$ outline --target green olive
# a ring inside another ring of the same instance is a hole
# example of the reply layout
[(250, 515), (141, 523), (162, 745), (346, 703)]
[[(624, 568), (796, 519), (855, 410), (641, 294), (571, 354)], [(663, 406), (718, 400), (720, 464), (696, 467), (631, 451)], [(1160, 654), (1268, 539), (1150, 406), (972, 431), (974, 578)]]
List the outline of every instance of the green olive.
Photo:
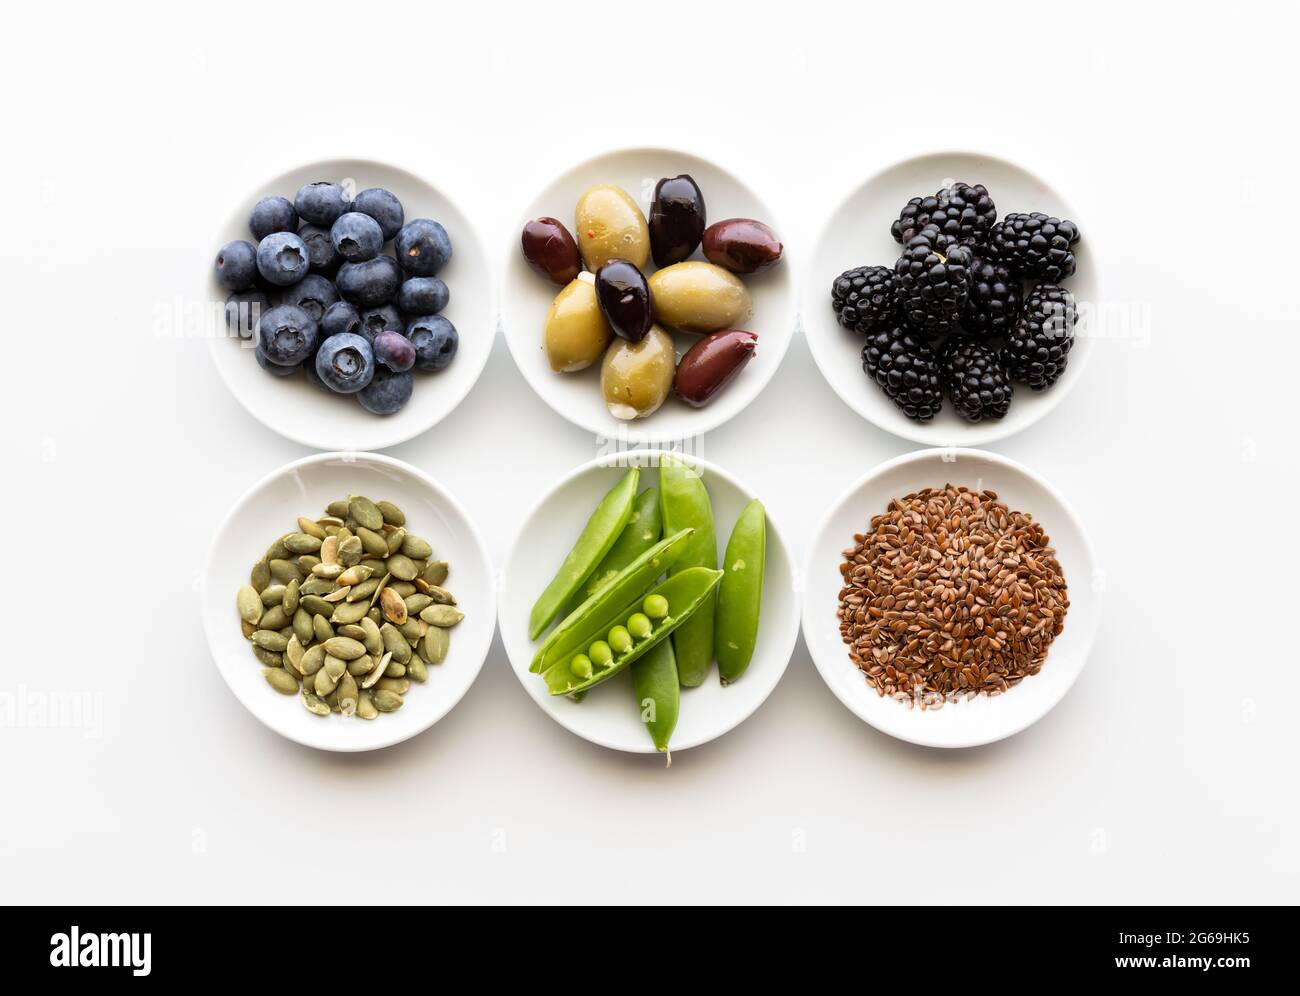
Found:
[(601, 640), (597, 640), (590, 645), (588, 649), (588, 656), (595, 667), (604, 667), (609, 665), (613, 658), (613, 652), (609, 644)]
[(633, 638), (639, 640), (644, 639), (651, 634), (653, 626), (651, 621), (648, 616), (642, 613), (635, 613), (628, 618), (627, 629)]
[(658, 270), (648, 278), (657, 321), (688, 332), (705, 333), (734, 327), (744, 323), (752, 314), (752, 302), (749, 292), (742, 281), (732, 273), (711, 263), (696, 261), (686, 261)]
[(614, 417), (625, 420), (647, 417), (658, 409), (671, 392), (676, 366), (676, 356), (672, 338), (658, 326), (652, 326), (644, 339), (635, 344), (617, 337), (606, 352), (601, 368), (601, 390), (607, 407)]
[(661, 619), (667, 616), (669, 609), (669, 604), (664, 596), (657, 594), (651, 594), (644, 599), (642, 607), (645, 613), (651, 619)]
[(589, 657), (583, 654), (576, 654), (570, 663), (570, 670), (575, 677), (584, 680), (590, 677), (592, 673), (592, 662)]
[(616, 625), (610, 629), (607, 638), (610, 648), (617, 654), (624, 654), (632, 648), (633, 641), (628, 629), (623, 626)]
[(643, 269), (651, 251), (647, 222), (639, 206), (622, 188), (612, 185), (597, 185), (584, 192), (578, 202), (575, 215), (575, 235), (582, 258), (588, 270), (593, 273), (611, 259), (624, 259)]
[(587, 368), (600, 359), (612, 336), (612, 332), (597, 303), (593, 274), (583, 272), (558, 293), (548, 312), (544, 327), (544, 344), (549, 364), (554, 371), (573, 372)]

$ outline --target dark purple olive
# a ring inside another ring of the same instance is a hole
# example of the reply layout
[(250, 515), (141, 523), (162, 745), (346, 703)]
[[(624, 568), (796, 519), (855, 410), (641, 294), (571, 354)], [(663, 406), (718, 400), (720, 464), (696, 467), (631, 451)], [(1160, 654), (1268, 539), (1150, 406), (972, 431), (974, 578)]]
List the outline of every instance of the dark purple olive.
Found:
[(653, 307), (651, 293), (647, 280), (638, 268), (626, 259), (612, 259), (599, 268), (595, 276), (595, 291), (599, 307), (609, 325), (618, 336), (632, 343), (639, 343), (646, 335), (653, 323)]
[(747, 330), (731, 329), (711, 333), (694, 344), (681, 359), (676, 370), (674, 388), (679, 397), (691, 406), (702, 407), (731, 382), (754, 354), (758, 340), (757, 334)]
[(664, 178), (657, 183), (648, 223), (653, 258), (658, 267), (665, 267), (688, 259), (699, 245), (706, 227), (706, 210), (702, 192), (691, 176), (683, 174), (673, 178)]
[(734, 218), (716, 222), (703, 233), (703, 251), (706, 258), (713, 263), (735, 273), (753, 273), (771, 266), (781, 258), (784, 247), (770, 227), (756, 220), (741, 218)]
[(578, 248), (572, 235), (560, 221), (551, 217), (542, 217), (528, 222), (524, 227), (521, 238), (523, 255), (531, 267), (539, 274), (562, 286), (572, 282), (581, 270)]

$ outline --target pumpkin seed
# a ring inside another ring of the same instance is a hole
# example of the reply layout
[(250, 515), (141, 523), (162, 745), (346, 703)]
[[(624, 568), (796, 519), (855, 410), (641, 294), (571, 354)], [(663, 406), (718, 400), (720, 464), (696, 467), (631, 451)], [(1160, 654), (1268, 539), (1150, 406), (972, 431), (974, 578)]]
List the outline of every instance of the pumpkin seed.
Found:
[(354, 624), (347, 624), (336, 628), (337, 635), (351, 638), (364, 643), (365, 632), (360, 625)]
[(328, 617), (333, 611), (333, 605), (318, 595), (312, 594), (305, 594), (300, 599), (300, 607), (315, 616), (323, 616)]
[(272, 577), (281, 583), (286, 585), (289, 581), (296, 580), (301, 581), (305, 576), (297, 564), (287, 559), (276, 558), (269, 560), (269, 566)]
[(320, 552), (320, 557), (323, 564), (334, 564), (338, 563), (339, 547), (339, 543), (337, 535), (327, 536), (323, 541)]
[(338, 683), (337, 695), (340, 713), (345, 716), (351, 716), (355, 714), (358, 702), (358, 686), (353, 676), (345, 672)]
[(405, 555), (400, 553), (389, 557), (386, 563), (388, 571), (395, 577), (406, 582), (412, 581), (419, 574), (411, 559)]
[(430, 585), (428, 589), (428, 594), (432, 601), (441, 604), (452, 605), (456, 605), (456, 600), (453, 594), (446, 589), (436, 585)]
[(358, 641), (350, 638), (337, 636), (323, 642), (323, 646), (327, 654), (346, 660), (351, 660), (361, 656), (365, 653), (365, 646)]
[(286, 549), (295, 555), (314, 554), (321, 548), (321, 539), (303, 532), (295, 532), (287, 535), (282, 541)]
[(353, 586), (365, 581), (371, 577), (374, 571), (370, 568), (362, 564), (358, 564), (343, 571), (335, 577), (335, 582), (341, 586)]
[(289, 624), (290, 618), (285, 612), (282, 605), (275, 605), (264, 611), (258, 627), (264, 629), (278, 630)]
[(396, 712), (403, 704), (403, 699), (400, 694), (385, 689), (373, 693), (372, 698), (374, 707), (381, 712)]
[(329, 516), (342, 520), (348, 516), (349, 512), (349, 499), (339, 499), (329, 503), (326, 510)]
[(392, 653), (386, 653), (366, 676), (361, 683), (362, 688), (370, 688), (383, 677), (392, 657)]
[(349, 535), (346, 539), (340, 539), (338, 550), (338, 562), (345, 567), (349, 567), (355, 565), (361, 561), (364, 548), (361, 539), (353, 535)]
[(413, 644), (424, 636), (429, 628), (428, 624), (417, 617), (409, 617), (406, 622), (398, 626), (399, 632), (406, 638), (408, 642)]
[(367, 498), (360, 496), (351, 496), (348, 505), (348, 515), (364, 528), (370, 530), (381, 530), (384, 521), (382, 514), (377, 506)]
[(273, 606), (282, 604), (286, 586), (278, 583), (276, 584), (271, 584), (261, 591), (260, 599), (263, 605), (268, 608)]
[(263, 614), (264, 605), (256, 589), (249, 584), (241, 587), (237, 593), (237, 609), (240, 617), (244, 622), (255, 625), (259, 622)]
[(345, 570), (341, 564), (333, 563), (321, 563), (312, 568), (311, 573), (315, 576), (319, 578), (331, 581), (335, 581), (342, 575)]
[(323, 697), (329, 695), (336, 687), (336, 679), (330, 677), (329, 673), (323, 668), (313, 676), (313, 687), (316, 694)]
[(263, 671), (264, 677), (269, 685), (276, 691), (286, 695), (292, 695), (299, 691), (299, 684), (286, 670), (267, 667)]
[(378, 623), (368, 616), (362, 619), (360, 625), (365, 634), (361, 641), (366, 647), (368, 654), (380, 654), (383, 650), (383, 641)]
[(392, 658), (404, 664), (409, 662), (412, 653), (410, 645), (398, 630), (391, 623), (385, 623), (380, 629), (384, 650), (392, 654)]
[(281, 653), (287, 648), (288, 639), (275, 630), (259, 630), (253, 634), (253, 643), (257, 647), (277, 653)]
[(418, 536), (407, 534), (401, 548), (402, 554), (413, 559), (426, 559), (432, 556), (432, 546), (424, 539)]
[(321, 525), (315, 521), (305, 517), (298, 517), (297, 522), (300, 532), (307, 535), (323, 541), (328, 537)]
[(282, 653), (269, 651), (255, 644), (251, 648), (256, 659), (265, 666), (273, 668), (278, 668), (283, 666), (283, 657)]
[(336, 713), (340, 711), (337, 694), (337, 688), (327, 696), (325, 700), (331, 711)]
[(314, 635), (314, 617), (300, 606), (293, 615), (292, 628), (294, 634), (304, 646), (311, 641)]
[(381, 597), (383, 592), (388, 584), (391, 576), (386, 573), (378, 584), (370, 599), (370, 604), (373, 609)]
[(288, 615), (292, 616), (296, 611), (299, 606), (300, 600), (300, 582), (293, 580), (286, 586), (282, 596), (281, 604)]
[(423, 683), (427, 681), (428, 673), (425, 663), (418, 657), (414, 657), (406, 666), (406, 673), (407, 677), (419, 682)]
[(257, 628), (255, 624), (249, 623), (248, 621), (241, 619), (240, 623), (241, 627), (241, 631), (245, 639), (251, 639)]
[(350, 587), (346, 587), (338, 588), (323, 596), (324, 602), (337, 604), (346, 600), (347, 596), (350, 592)]
[(365, 566), (370, 567), (375, 575), (387, 576), (385, 563), (384, 560), (373, 558), (366, 558), (360, 562)]
[(464, 618), (464, 613), (452, 606), (435, 604), (423, 609), (419, 615), (421, 620), (433, 626), (444, 627), (454, 626)]
[(333, 582), (323, 578), (313, 576), (307, 579), (300, 584), (300, 596), (305, 595), (312, 595), (321, 596), (329, 593), (333, 591), (335, 587)]
[(329, 621), (337, 625), (342, 624), (358, 623), (366, 615), (369, 609), (368, 604), (363, 602), (349, 603), (339, 603)]
[(388, 678), (401, 678), (405, 676), (406, 672), (406, 666), (393, 659), (385, 669), (384, 675)]
[(326, 655), (322, 646), (316, 645), (306, 649), (299, 663), (299, 670), (307, 677), (312, 676), (323, 667)]
[(442, 560), (430, 562), (422, 573), (422, 577), (429, 585), (442, 585), (445, 581), (449, 572), (449, 566), (447, 562)]
[(399, 695), (405, 695), (409, 690), (410, 686), (410, 682), (404, 678), (398, 678), (384, 677), (377, 682), (374, 687), (378, 690), (384, 690), (397, 693)]
[(420, 611), (427, 607), (435, 601), (425, 593), (417, 592), (405, 598), (404, 602), (407, 613), (411, 615), (418, 615)]
[(368, 655), (356, 659), (347, 663), (346, 669), (349, 674), (360, 677), (370, 673), (376, 667), (376, 660), (372, 657)]
[(388, 587), (392, 588), (403, 600), (416, 592), (414, 585), (406, 581), (399, 580), (391, 582)]
[(394, 528), (386, 525), (385, 530), (393, 530), (386, 533), (387, 547), (387, 554), (390, 556), (400, 551), (406, 535), (404, 529), (400, 528)]
[(372, 720), (380, 714), (373, 704), (370, 692), (366, 690), (359, 691), (356, 714), (360, 718), (367, 720)]
[(379, 601), (384, 618), (393, 624), (400, 626), (408, 620), (408, 610), (406, 605), (393, 589), (385, 588), (380, 594)]
[(400, 527), (406, 525), (406, 518), (401, 509), (391, 502), (386, 500), (381, 500), (376, 503), (377, 510), (378, 508), (385, 523)]
[(449, 634), (446, 629), (438, 627), (431, 627), (416, 649), (426, 664), (433, 665), (440, 664), (445, 659), (449, 646)]
[(303, 704), (307, 710), (317, 716), (327, 716), (330, 711), (329, 706), (318, 696), (309, 692), (305, 686), (300, 695)]
[(283, 542), (283, 536), (273, 542), (266, 551), (265, 558), (268, 562), (277, 559), (288, 559), (289, 552)]
[(314, 639), (322, 643), (334, 637), (335, 633), (332, 625), (329, 621), (328, 617), (324, 615), (316, 615), (312, 617), (312, 626)]
[(260, 591), (267, 587), (271, 580), (269, 565), (266, 559), (257, 561), (250, 572), (250, 584), (255, 590)]
[(358, 526), (357, 536), (366, 554), (376, 558), (384, 558), (388, 556), (387, 540), (384, 536), (363, 526)]

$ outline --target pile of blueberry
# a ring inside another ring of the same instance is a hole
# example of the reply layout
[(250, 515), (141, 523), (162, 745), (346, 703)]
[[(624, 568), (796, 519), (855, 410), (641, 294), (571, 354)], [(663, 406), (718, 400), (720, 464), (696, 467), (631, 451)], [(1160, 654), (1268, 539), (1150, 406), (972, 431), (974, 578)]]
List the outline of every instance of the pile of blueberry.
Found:
[[(366, 410), (381, 415), (396, 413), (413, 395), (413, 369), (439, 371), (452, 362), (458, 348), (458, 332), (440, 313), (448, 304), (448, 287), (437, 275), (452, 255), (452, 244), (442, 224), (425, 218), (405, 222), (403, 206), (395, 195), (381, 188), (364, 189), (351, 200), (341, 185), (321, 180), (301, 187), (293, 202), (278, 196), (262, 198), (253, 208), (248, 224), (255, 241), (230, 241), (218, 252), (214, 267), (215, 281), (230, 293), (225, 305), (226, 325), (243, 338), (254, 338), (257, 363), (272, 376), (287, 377), (301, 368), (308, 380), (321, 389), (355, 397)], [(383, 251), (391, 239), (393, 256)]]

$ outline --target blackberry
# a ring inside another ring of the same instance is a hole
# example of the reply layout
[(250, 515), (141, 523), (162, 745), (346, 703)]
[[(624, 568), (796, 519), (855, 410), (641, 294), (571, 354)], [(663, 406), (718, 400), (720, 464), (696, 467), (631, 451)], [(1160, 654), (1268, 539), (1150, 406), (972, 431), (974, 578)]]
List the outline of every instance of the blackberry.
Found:
[(907, 417), (922, 422), (931, 420), (942, 408), (942, 394), (939, 362), (930, 346), (905, 328), (880, 328), (869, 334), (861, 355), (864, 370), (902, 410)]
[(1020, 315), (1022, 297), (1021, 282), (1004, 265), (983, 257), (977, 257), (971, 261), (969, 294), (960, 321), (962, 329), (974, 336), (988, 338), (1005, 336)]
[(1007, 414), (1013, 394), (1013, 387), (1002, 366), (996, 351), (984, 343), (970, 337), (954, 336), (945, 343), (940, 360), (942, 378), (949, 397), (957, 411), (968, 421), (977, 422), (987, 419), (999, 419)]
[(845, 328), (865, 334), (882, 327), (891, 327), (897, 324), (896, 299), (893, 271), (885, 266), (862, 266), (844, 272), (833, 282), (831, 295), (833, 308), (839, 323)]
[(1002, 353), (1007, 372), (1014, 378), (1025, 383), (1034, 391), (1043, 391), (1053, 385), (1065, 369), (1073, 342), (1077, 314), (1073, 295), (1067, 290), (1053, 284), (1040, 284), (1033, 289), (1026, 298), (1022, 315), (1009, 333)]
[(932, 339), (950, 331), (958, 322), (967, 301), (970, 277), (969, 267), (974, 258), (972, 250), (963, 246), (931, 225), (910, 239), (895, 265), (895, 285), (897, 289), (897, 305), (901, 318), (915, 330)]
[(972, 186), (962, 182), (957, 182), (929, 197), (914, 197), (903, 208), (898, 219), (891, 225), (891, 233), (896, 242), (904, 245), (928, 225), (934, 225), (944, 234), (964, 244), (972, 245), (983, 244), (996, 219), (996, 209), (986, 188), (979, 184)]
[(1076, 261), (1071, 247), (1081, 238), (1078, 229), (1073, 222), (1035, 212), (1010, 214), (993, 226), (988, 239), (989, 255), (1005, 265), (1014, 273), (1024, 277), (1055, 283), (1075, 273)]

